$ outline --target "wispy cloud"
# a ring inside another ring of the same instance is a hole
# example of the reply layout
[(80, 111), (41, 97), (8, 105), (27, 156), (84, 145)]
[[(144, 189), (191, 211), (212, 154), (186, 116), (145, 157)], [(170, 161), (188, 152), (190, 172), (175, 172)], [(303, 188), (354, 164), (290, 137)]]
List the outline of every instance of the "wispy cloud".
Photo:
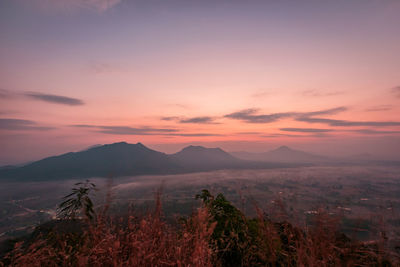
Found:
[(203, 116), (201, 117), (197, 117), (182, 119), (178, 121), (181, 123), (187, 123), (204, 124), (214, 124), (216, 123), (214, 118), (212, 117), (207, 116)]
[(175, 116), (165, 116), (167, 117), (162, 117), (159, 119), (166, 121), (175, 121), (180, 119), (179, 117)]
[(51, 127), (47, 127), (39, 126), (36, 122), (29, 120), (17, 119), (9, 118), (1, 118), (0, 121), (0, 129), (3, 130), (35, 130), (44, 131), (53, 129), (55, 129)]
[(177, 130), (171, 129), (166, 129), (146, 128), (135, 128), (123, 126), (102, 126), (99, 132), (110, 134), (127, 135), (149, 135), (162, 134), (171, 132), (175, 132)]
[(277, 133), (275, 134), (270, 134), (262, 135), (259, 137), (270, 138), (288, 137), (302, 138), (313, 137), (323, 138), (324, 137), (328, 137), (329, 135), (322, 133), (318, 133), (310, 135), (291, 134), (287, 134)]
[(339, 107), (335, 108), (310, 112), (287, 112), (279, 113), (263, 114), (259, 114), (259, 109), (247, 109), (225, 115), (224, 117), (238, 120), (243, 121), (249, 123), (269, 123), (277, 121), (285, 118), (302, 117), (307, 117), (319, 115), (327, 115), (336, 114), (347, 110), (347, 107)]
[(19, 1), (30, 5), (40, 9), (47, 12), (65, 12), (67, 13), (77, 11), (82, 9), (86, 10), (90, 10), (101, 13), (104, 12), (122, 2), (122, 0), (19, 0)]
[(374, 106), (366, 109), (365, 111), (371, 112), (380, 111), (387, 111), (392, 109), (394, 107), (391, 105), (380, 105), (378, 106)]
[(199, 137), (216, 136), (225, 136), (220, 134), (206, 133), (178, 133), (174, 134), (174, 133), (172, 134), (167, 134), (170, 136), (174, 136), (191, 137)]
[(259, 135), (263, 133), (260, 132), (238, 132), (234, 134), (238, 135)]
[(317, 90), (313, 89), (311, 90), (306, 90), (301, 92), (302, 95), (308, 97), (324, 97), (331, 96), (342, 95), (346, 93), (343, 91), (329, 91)]
[[(280, 128), (281, 131), (291, 132), (306, 133), (313, 133), (322, 134), (331, 132), (335, 132), (339, 131), (344, 132), (350, 132), (363, 134), (368, 135), (374, 135), (395, 134), (400, 134), (400, 131), (391, 131), (367, 129), (358, 129), (344, 130), (330, 129), (310, 128)], [(317, 135), (313, 135), (311, 136), (315, 136)], [(317, 136), (321, 137), (320, 135)], [(305, 136), (303, 135), (302, 135), (300, 136)]]
[[(238, 120), (248, 123), (271, 123), (283, 119), (287, 118), (300, 117), (309, 117), (319, 115), (331, 115), (339, 113), (347, 110), (347, 108), (342, 106), (334, 108), (309, 112), (287, 112), (264, 114), (260, 114), (260, 110), (255, 108), (251, 108), (242, 110), (228, 114), (224, 115), (223, 118), (226, 118)], [(207, 124), (221, 124), (216, 121), (218, 117), (207, 116), (191, 117), (188, 118), (176, 116), (166, 116), (159, 119), (166, 121), (175, 121), (179, 123)]]
[(46, 94), (34, 92), (28, 92), (24, 93), (24, 95), (29, 98), (46, 102), (55, 104), (59, 104), (73, 106), (84, 105), (84, 103), (82, 100), (74, 98), (63, 96), (50, 94)]
[(334, 131), (333, 129), (329, 129), (311, 128), (280, 128), (281, 131), (293, 132), (310, 133), (319, 133), (330, 132)]
[(214, 120), (217, 118), (209, 116), (204, 116), (187, 118), (175, 116), (169, 116), (165, 117), (161, 117), (161, 120), (168, 121), (175, 121), (179, 123), (186, 124), (220, 124)]
[(96, 129), (97, 132), (108, 134), (121, 135), (159, 135), (161, 134), (177, 132), (178, 131), (177, 129), (165, 128), (140, 127), (138, 128), (126, 126), (113, 126), (93, 125), (89, 125), (81, 124), (79, 125), (72, 125), (73, 127), (84, 128), (91, 128)]
[(83, 105), (85, 104), (82, 100), (75, 98), (65, 96), (35, 92), (29, 91), (31, 92), (21, 92), (11, 91), (3, 89), (0, 89), (0, 99), (13, 99), (17, 100), (23, 98), (28, 98), (32, 100), (42, 101), (45, 102), (64, 105), (75, 106)]
[(394, 121), (357, 121), (339, 120), (322, 118), (300, 117), (299, 117), (295, 120), (309, 123), (313, 123), (326, 124), (332, 126), (341, 126), (345, 127), (360, 126), (383, 126), (381, 127), (388, 126), (400, 126), (400, 122)]
[(400, 131), (385, 131), (379, 130), (363, 129), (358, 129), (356, 130), (352, 130), (352, 132), (355, 132), (363, 134), (372, 135), (377, 135), (394, 134), (400, 134)]
[(196, 137), (217, 136), (221, 136), (223, 135), (212, 133), (193, 133), (181, 132), (180, 130), (172, 128), (156, 128), (147, 126), (145, 127), (116, 126), (95, 125), (80, 124), (76, 125), (69, 125), (77, 128), (84, 128), (93, 129), (97, 132), (105, 134), (120, 135), (156, 135), (170, 137), (176, 136), (187, 137)]
[[(333, 115), (348, 110), (348, 108), (343, 106), (334, 108), (308, 112), (290, 112), (266, 114), (260, 114), (258, 109), (248, 109), (225, 115), (224, 117), (239, 120), (248, 123), (271, 123), (286, 118), (292, 118), (298, 121), (314, 124), (324, 124), (335, 127), (358, 127), (362, 126), (371, 127), (379, 127), (400, 126), (400, 121), (359, 121), (341, 120), (326, 118), (315, 117), (315, 116), (328, 115)], [(325, 133), (337, 131), (333, 129), (313, 128), (300, 128), (286, 127), (279, 130), (287, 132), (310, 133), (314, 133), (320, 137), (328, 136)], [(350, 131), (367, 134), (384, 134), (397, 133), (394, 131), (386, 131), (364, 130), (350, 130)], [(267, 135), (270, 137), (277, 136), (276, 133), (272, 135)], [(385, 106), (384, 108), (389, 108)]]
[(225, 115), (224, 117), (227, 118), (243, 121), (249, 123), (269, 123), (274, 122), (281, 119), (286, 118), (292, 117), (296, 115), (296, 113), (292, 112), (283, 113), (263, 114), (258, 114), (259, 109), (246, 109), (244, 110), (243, 110)]
[[(103, 12), (115, 6), (121, 2), (121, 0), (72, 0), (74, 1), (78, 4), (77, 5), (83, 8), (93, 9), (100, 12)], [(65, 0), (68, 1), (72, 1), (70, 0)]]
[(311, 112), (298, 113), (298, 116), (307, 117), (322, 115), (332, 115), (340, 113), (348, 110), (348, 108), (343, 106), (335, 108), (334, 108), (322, 110)]

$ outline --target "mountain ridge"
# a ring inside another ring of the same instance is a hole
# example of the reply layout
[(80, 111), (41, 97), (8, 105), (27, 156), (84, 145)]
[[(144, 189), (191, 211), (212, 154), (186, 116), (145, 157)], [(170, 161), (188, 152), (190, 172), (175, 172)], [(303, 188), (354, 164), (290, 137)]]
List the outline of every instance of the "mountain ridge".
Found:
[(218, 147), (210, 148), (199, 146), (190, 145), (173, 154), (168, 154), (151, 149), (139, 142), (135, 144), (130, 144), (126, 142), (117, 142), (112, 144), (96, 145), (77, 152), (71, 152), (49, 157), (22, 165), (6, 166), (0, 167), (0, 179), (16, 181), (55, 180), (98, 177), (113, 177), (147, 175), (158, 175), (177, 174), (230, 169), (260, 169), (323, 165), (342, 166), (354, 164), (365, 165), (373, 164), (382, 165), (400, 166), (400, 161), (392, 160), (377, 160), (365, 155), (350, 157), (337, 158), (314, 154), (284, 146), (262, 153), (240, 152), (227, 152)]
[(93, 147), (86, 150), (75, 152), (70, 152), (46, 158), (33, 162), (21, 167), (8, 169), (0, 169), (0, 178), (19, 180), (52, 180), (78, 178), (101, 177), (111, 177), (142, 175), (159, 175), (185, 173), (226, 169), (264, 168), (289, 167), (291, 165), (283, 164), (273, 164), (256, 162), (239, 159), (226, 152), (220, 148), (208, 148), (200, 146), (187, 146), (177, 153), (169, 154), (150, 149), (141, 143), (130, 144), (125, 141)]

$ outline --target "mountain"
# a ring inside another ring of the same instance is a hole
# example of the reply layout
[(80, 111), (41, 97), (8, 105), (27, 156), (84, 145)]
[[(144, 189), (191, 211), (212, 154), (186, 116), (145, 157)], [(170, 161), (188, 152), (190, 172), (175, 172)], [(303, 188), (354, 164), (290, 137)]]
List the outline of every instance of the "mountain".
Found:
[(248, 160), (259, 161), (275, 162), (308, 163), (316, 163), (327, 162), (331, 160), (329, 157), (314, 154), (306, 152), (299, 150), (292, 149), (286, 146), (280, 146), (279, 148), (266, 152), (261, 153), (239, 152), (232, 152), (231, 154), (239, 158)]
[(134, 144), (129, 144), (124, 142), (104, 145), (97, 145), (88, 149), (77, 152), (72, 152), (56, 156), (46, 158), (20, 167), (0, 169), (0, 178), (22, 181), (67, 179), (76, 178), (103, 177), (114, 177), (152, 174), (156, 175), (185, 173), (226, 169), (256, 169), (298, 166), (299, 165), (284, 163), (274, 163), (251, 161), (237, 158), (219, 148), (207, 148), (199, 146), (189, 146), (174, 154), (167, 154), (150, 149), (140, 143)]
[(95, 147), (79, 152), (72, 152), (56, 156), (43, 159), (15, 169), (0, 171), (0, 177), (16, 178), (25, 179), (23, 178), (36, 179), (57, 179), (81, 177), (96, 177), (133, 175), (146, 174), (150, 173), (153, 174), (173, 172), (178, 168), (167, 154), (152, 150), (139, 143), (135, 144), (129, 144), (124, 141), (119, 143), (109, 144)]
[(225, 168), (231, 168), (242, 164), (243, 160), (238, 159), (226, 152), (219, 148), (207, 148), (200, 146), (189, 146), (176, 153), (171, 155), (171, 158), (178, 164), (187, 170), (193, 169), (200, 170), (218, 169)]

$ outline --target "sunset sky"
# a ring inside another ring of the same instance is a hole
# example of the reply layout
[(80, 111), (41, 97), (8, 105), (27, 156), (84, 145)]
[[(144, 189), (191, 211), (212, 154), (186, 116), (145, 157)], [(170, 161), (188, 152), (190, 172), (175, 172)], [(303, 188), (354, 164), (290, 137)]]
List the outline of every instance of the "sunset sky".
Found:
[(281, 145), (328, 155), (346, 155), (369, 153), (382, 158), (400, 158), (400, 1), (340, 0), (331, 1), (309, 0), (256, 1), (124, 0), (1, 0), (0, 5), (0, 165), (21, 163), (57, 154), (83, 149), (91, 145), (125, 141), (132, 143), (141, 142), (151, 148), (169, 153), (177, 151), (188, 144), (200, 144), (213, 147), (218, 146), (228, 151), (266, 151)]

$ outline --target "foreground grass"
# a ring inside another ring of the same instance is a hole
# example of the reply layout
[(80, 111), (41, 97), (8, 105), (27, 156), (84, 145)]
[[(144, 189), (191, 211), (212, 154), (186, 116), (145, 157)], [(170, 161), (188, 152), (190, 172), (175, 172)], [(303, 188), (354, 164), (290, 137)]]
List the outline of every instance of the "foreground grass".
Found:
[(221, 194), (215, 197), (205, 190), (197, 196), (204, 204), (189, 217), (180, 219), (177, 225), (167, 224), (162, 215), (160, 195), (156, 195), (156, 205), (153, 211), (141, 216), (134, 214), (119, 217), (107, 215), (107, 206), (95, 216), (83, 219), (67, 218), (49, 223), (37, 228), (30, 239), (16, 243), (13, 250), (3, 259), (0, 265), (23, 266), (397, 266), (395, 255), (389, 255), (384, 248), (384, 240), (367, 245), (351, 240), (337, 231), (337, 222), (323, 212), (317, 214), (312, 227), (305, 229), (298, 228), (289, 223), (272, 221), (259, 209), (257, 218), (247, 218)]

